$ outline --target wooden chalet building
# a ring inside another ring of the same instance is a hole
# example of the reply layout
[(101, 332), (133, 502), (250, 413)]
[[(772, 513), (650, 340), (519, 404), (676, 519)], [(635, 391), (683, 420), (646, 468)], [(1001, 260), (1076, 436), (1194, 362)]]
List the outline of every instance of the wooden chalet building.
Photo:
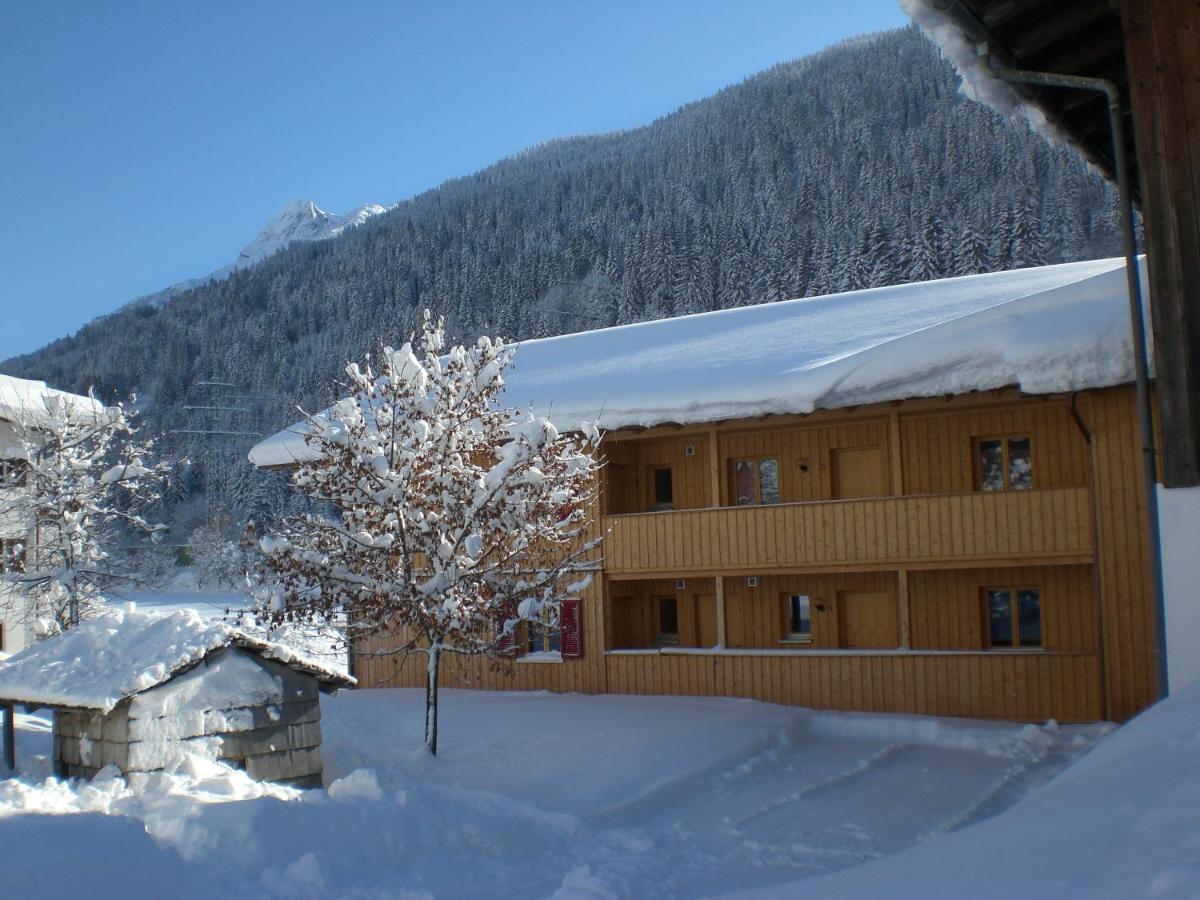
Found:
[[(571, 612), (567, 635), (537, 635), (507, 672), (476, 660), (446, 660), (443, 685), (501, 689), (735, 696), (817, 708), (1071, 722), (1127, 718), (1156, 699), (1152, 625), (1124, 266), (1120, 260), (1102, 260), (796, 300), (525, 342), (508, 377), (507, 401), (546, 413), (563, 429), (597, 418), (604, 431), (603, 487), (595, 528), (607, 534), (593, 580)], [(353, 669), (362, 687), (423, 684), (424, 666), (415, 660), (404, 670), (375, 646), (354, 647)], [(301, 429), (289, 429), (254, 447), (250, 459), (261, 466), (287, 465), (305, 450)]]

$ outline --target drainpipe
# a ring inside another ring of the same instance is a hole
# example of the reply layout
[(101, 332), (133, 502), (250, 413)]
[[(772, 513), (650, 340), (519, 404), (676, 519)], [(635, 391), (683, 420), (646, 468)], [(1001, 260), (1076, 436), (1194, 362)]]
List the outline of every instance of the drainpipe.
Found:
[(1119, 91), (1115, 84), (1107, 79), (991, 67), (991, 74), (1007, 82), (1066, 88), (1103, 93), (1107, 99), (1114, 155), (1113, 159), (1122, 213), (1122, 226), (1135, 372), (1137, 408), (1140, 422), (1150, 575), (1155, 618), (1155, 657), (1159, 700), (1168, 695), (1165, 613), (1157, 491), (1157, 458), (1149, 389), (1149, 373), (1141, 285), (1137, 262), (1132, 205), (1121, 116)]

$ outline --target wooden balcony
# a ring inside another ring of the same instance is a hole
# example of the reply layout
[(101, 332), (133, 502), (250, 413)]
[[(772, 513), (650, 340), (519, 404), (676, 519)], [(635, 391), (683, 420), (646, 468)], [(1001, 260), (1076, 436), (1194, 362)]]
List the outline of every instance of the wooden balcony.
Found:
[(903, 568), (919, 569), (1008, 564), (1090, 563), (1093, 554), (1089, 492), (1085, 487), (1033, 491), (890, 497), (782, 505), (702, 509), (605, 517), (604, 569), (609, 576), (632, 578), (684, 575), (755, 574), (772, 570), (807, 571), (862, 571)]

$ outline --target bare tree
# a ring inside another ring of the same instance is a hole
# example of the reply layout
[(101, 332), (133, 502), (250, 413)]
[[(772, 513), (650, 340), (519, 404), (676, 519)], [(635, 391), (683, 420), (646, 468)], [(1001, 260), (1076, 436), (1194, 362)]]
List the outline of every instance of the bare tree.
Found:
[(563, 595), (585, 586), (596, 539), (587, 535), (588, 511), (596, 493), (595, 427), (581, 425), (581, 437), (561, 435), (548, 420), (500, 405), (504, 371), (511, 362), (515, 347), (483, 337), (472, 347), (454, 346), (444, 355), (443, 325), (425, 313), (421, 336), (398, 349), (384, 348), (377, 373), (369, 363), (347, 365), (352, 395), (306, 423), (307, 457), (292, 474), (295, 486), (334, 514), (311, 513), (288, 518), (279, 533), (261, 539), (265, 571), (259, 612), (271, 624), (314, 618), (346, 620), (351, 643), (384, 636), (389, 653), (424, 653), (427, 658), (425, 746), (436, 755), (439, 666), (444, 653), (502, 658), (521, 622), (553, 627)]

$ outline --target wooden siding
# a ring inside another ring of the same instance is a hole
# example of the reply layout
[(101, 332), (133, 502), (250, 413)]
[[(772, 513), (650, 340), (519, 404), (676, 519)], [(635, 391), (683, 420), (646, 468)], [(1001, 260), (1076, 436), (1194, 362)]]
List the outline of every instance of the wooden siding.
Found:
[(1052, 718), (1066, 722), (1094, 721), (1102, 716), (1097, 658), (1084, 654), (984, 653), (936, 654), (909, 652), (885, 654), (788, 652), (766, 655), (660, 652), (641, 652), (607, 656), (609, 690), (615, 693), (735, 696), (809, 708), (1040, 721)]
[(910, 638), (913, 649), (944, 650), (986, 650), (981, 590), (988, 586), (1034, 587), (1040, 591), (1043, 645), (1047, 651), (1098, 653), (1097, 611), (1091, 566), (1049, 566), (913, 572), (909, 574)]
[(730, 502), (732, 476), (730, 466), (735, 459), (776, 458), (779, 463), (780, 497), (783, 503), (829, 500), (835, 498), (831, 460), (835, 452), (839, 450), (879, 447), (888, 461), (885, 471), (890, 471), (890, 451), (887, 419), (876, 419), (835, 425), (813, 425), (802, 427), (719, 433), (719, 445), (724, 483), (722, 487), (722, 506)]
[[(749, 587), (745, 577), (727, 579), (725, 584), (727, 645), (734, 648), (780, 649), (787, 627), (784, 617), (783, 597), (792, 594), (806, 594), (810, 597), (813, 635), (811, 647), (819, 649), (840, 647), (838, 593), (847, 590), (887, 591), (895, 598), (896, 577), (892, 572), (861, 573), (758, 576), (756, 587)], [(801, 646), (795, 652), (805, 652)]]
[(750, 574), (781, 568), (819, 570), (960, 565), (969, 561), (1077, 561), (1091, 557), (1091, 520), (1088, 493), (1083, 487), (1046, 490), (907, 497), (697, 510), (609, 517), (605, 521), (604, 567), (608, 575), (628, 577), (661, 573)]
[(905, 494), (943, 494), (975, 491), (976, 463), (973, 454), (976, 438), (1005, 435), (1030, 435), (1032, 442), (1034, 489), (1080, 487), (1087, 486), (1087, 446), (1064, 403), (1033, 400), (1026, 404), (989, 409), (980, 409), (951, 414), (927, 413), (900, 417)]
[[(699, 508), (711, 505), (708, 448), (708, 441), (702, 436), (681, 439), (646, 442), (614, 441), (605, 445), (604, 489), (605, 507), (610, 513), (643, 511), (653, 508), (651, 493), (653, 485), (650, 473), (657, 467), (671, 467), (675, 510)], [(690, 446), (693, 452), (690, 456), (686, 453)]]
[[(446, 658), (442, 684), (448, 688), (733, 695), (821, 708), (1065, 721), (1127, 718), (1155, 700), (1151, 616), (1135, 408), (1129, 387), (1080, 393), (1076, 407), (1092, 438), (1089, 446), (1063, 398), (976, 397), (814, 414), (807, 423), (744, 423), (622, 437), (606, 444), (608, 458), (633, 465), (675, 459), (677, 495), (701, 506), (729, 491), (724, 464), (735, 457), (779, 456), (783, 498), (817, 500), (829, 489), (828, 450), (869, 445), (884, 436), (890, 485), (901, 497), (605, 516), (604, 568), (583, 593), (584, 657), (560, 663), (491, 663), (477, 659)], [(1042, 593), (1044, 651), (985, 651), (979, 590), (986, 585), (1036, 585)], [(885, 591), (893, 599), (910, 649), (880, 652), (839, 650), (838, 591)], [(974, 493), (973, 437), (1028, 433), (1033, 437), (1036, 491)], [(424, 657), (403, 661), (385, 651), (396, 643), (381, 638), (356, 648), (355, 671), (362, 686), (420, 686), (424, 680)], [(812, 646), (782, 645), (784, 593), (806, 593), (814, 601)], [(680, 648), (654, 648), (648, 598), (679, 595)], [(696, 602), (709, 596), (729, 649), (688, 649), (710, 640), (715, 623), (701, 621)], [(800, 460), (819, 478), (798, 479)], [(786, 446), (797, 468), (788, 475)], [(747, 586), (746, 575), (758, 576), (758, 588)], [(624, 645), (646, 649), (604, 652)]]
[(608, 648), (641, 649), (654, 647), (658, 632), (658, 599), (675, 598), (677, 608), (679, 647), (715, 646), (716, 642), (715, 627), (716, 592), (712, 578), (683, 578), (683, 587), (677, 587), (677, 579), (665, 579), (611, 583), (608, 592), (609, 613), (612, 623), (612, 638)]
[(1079, 409), (1093, 436), (1091, 451), (1093, 471), (1098, 554), (1096, 578), (1102, 607), (1108, 716), (1120, 722), (1157, 700), (1157, 681), (1153, 655), (1155, 620), (1150, 585), (1146, 529), (1146, 515), (1138, 421), (1132, 388), (1118, 388), (1084, 395)]

